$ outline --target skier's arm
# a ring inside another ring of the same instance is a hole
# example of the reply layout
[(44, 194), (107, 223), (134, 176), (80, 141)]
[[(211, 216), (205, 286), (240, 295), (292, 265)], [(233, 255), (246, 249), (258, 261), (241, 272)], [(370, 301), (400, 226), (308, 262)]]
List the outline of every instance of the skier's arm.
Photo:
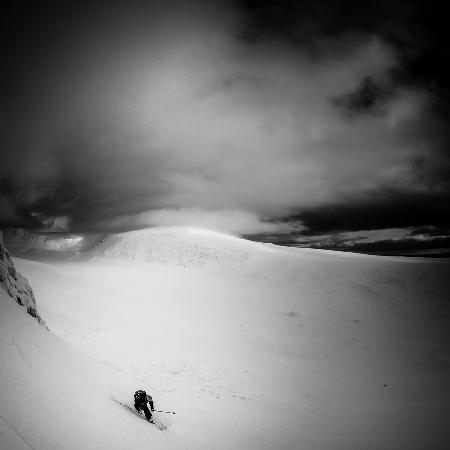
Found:
[(151, 396), (147, 395), (147, 401), (149, 402), (151, 411), (153, 412), (154, 410), (154, 404)]

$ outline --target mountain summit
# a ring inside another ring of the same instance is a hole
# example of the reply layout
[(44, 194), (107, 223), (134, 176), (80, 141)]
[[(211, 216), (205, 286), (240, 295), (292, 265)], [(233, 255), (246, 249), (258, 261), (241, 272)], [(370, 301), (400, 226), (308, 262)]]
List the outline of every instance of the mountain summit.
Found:
[(151, 228), (109, 235), (103, 239), (88, 253), (90, 257), (95, 258), (168, 264), (182, 266), (201, 266), (214, 264), (231, 265), (242, 263), (253, 257), (258, 253), (274, 251), (270, 245), (253, 242), (230, 235), (204, 229), (188, 227), (165, 227), (163, 228)]

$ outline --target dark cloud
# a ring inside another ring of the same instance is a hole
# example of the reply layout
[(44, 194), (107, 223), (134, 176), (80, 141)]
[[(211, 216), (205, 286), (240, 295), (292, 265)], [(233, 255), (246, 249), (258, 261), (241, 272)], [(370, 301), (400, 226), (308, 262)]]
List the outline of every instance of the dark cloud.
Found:
[[(338, 2), (324, 1), (264, 0), (245, 0), (239, 3), (248, 12), (246, 28), (242, 36), (252, 42), (271, 39), (284, 39), (304, 48), (310, 49), (312, 55), (318, 56), (324, 51), (329, 43), (339, 37), (338, 42), (346, 35), (365, 35), (369, 34), (379, 36), (396, 48), (402, 60), (402, 64), (394, 69), (393, 74), (396, 82), (424, 85), (435, 94), (436, 107), (448, 113), (448, 107), (450, 103), (449, 69), (445, 63), (449, 56), (449, 35), (447, 19), (439, 2), (428, 2), (405, 0), (379, 0), (363, 2), (348, 0)], [(331, 46), (332, 51), (336, 51), (336, 47)]]
[(303, 211), (298, 217), (308, 228), (311, 234), (319, 232), (352, 231), (391, 228), (389, 227), (429, 226), (433, 224), (439, 224), (443, 226), (450, 226), (450, 202), (448, 202), (448, 194), (432, 194), (422, 193), (401, 195), (397, 193), (391, 193), (384, 198), (376, 199), (368, 199), (363, 203), (334, 205), (329, 207), (319, 208)]
[(335, 99), (334, 102), (337, 106), (341, 108), (351, 117), (366, 113), (370, 114), (383, 113), (382, 109), (383, 103), (389, 99), (391, 93), (389, 87), (381, 86), (374, 81), (369, 77), (365, 77), (361, 82), (357, 89), (352, 92), (342, 95)]
[(345, 2), (192, 1), (171, 0), (156, 2), (13, 2), (7, 5), (1, 20), (3, 44), (1, 102), (0, 225), (70, 231), (124, 229), (163, 224), (205, 224), (239, 233), (276, 233), (293, 238), (296, 234), (419, 226), (448, 226), (449, 164), (446, 118), (447, 84), (444, 65), (446, 28), (437, 9), (414, 2)]
[[(262, 0), (245, 0), (240, 3), (243, 9), (248, 12), (246, 26), (241, 35), (243, 39), (253, 43), (261, 40), (280, 39), (286, 40), (293, 44), (307, 49), (315, 56), (320, 57), (320, 53), (324, 50), (323, 45), (338, 37), (372, 34), (382, 36), (386, 39), (395, 40), (405, 46), (414, 40), (411, 30), (411, 25), (417, 22), (416, 17), (419, 13), (420, 7), (416, 3), (405, 1), (368, 1), (364, 2), (348, 1), (335, 2), (327, 1), (306, 1), (282, 0), (278, 1)], [(336, 42), (335, 51), (339, 46), (339, 42)]]

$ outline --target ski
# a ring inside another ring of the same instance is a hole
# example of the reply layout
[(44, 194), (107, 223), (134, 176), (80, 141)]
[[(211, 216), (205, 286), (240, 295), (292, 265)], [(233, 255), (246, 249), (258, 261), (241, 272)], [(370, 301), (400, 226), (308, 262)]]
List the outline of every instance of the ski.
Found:
[(134, 408), (115, 399), (111, 397), (112, 400), (117, 403), (124, 407), (130, 411), (134, 414), (152, 424), (161, 431), (166, 429), (167, 427), (163, 424), (154, 420), (151, 422), (146, 419), (144, 415), (138, 413)]

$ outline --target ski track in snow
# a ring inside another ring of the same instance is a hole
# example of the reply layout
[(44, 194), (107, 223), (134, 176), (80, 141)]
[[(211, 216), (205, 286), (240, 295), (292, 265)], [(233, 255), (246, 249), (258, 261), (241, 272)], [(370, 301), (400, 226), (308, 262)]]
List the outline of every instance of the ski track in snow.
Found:
[(15, 339), (11, 339), (11, 340), (13, 344), (16, 348), (19, 355), (21, 359), (25, 362), (29, 369), (32, 369), (32, 365), (22, 349), (16, 342)]
[(9, 428), (26, 444), (27, 448), (34, 450), (35, 450), (35, 448), (17, 428), (14, 424), (9, 422), (1, 413), (0, 415), (0, 419), (5, 423), (6, 423)]

